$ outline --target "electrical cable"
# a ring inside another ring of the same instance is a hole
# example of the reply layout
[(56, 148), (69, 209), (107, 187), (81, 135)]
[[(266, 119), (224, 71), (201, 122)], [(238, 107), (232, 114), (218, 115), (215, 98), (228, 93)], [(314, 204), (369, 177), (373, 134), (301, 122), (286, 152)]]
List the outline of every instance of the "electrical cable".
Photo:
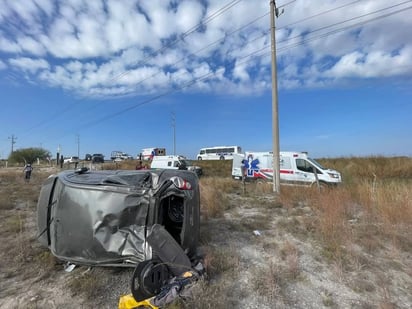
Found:
[[(372, 12), (355, 17), (342, 21), (310, 31), (304, 34), (306, 35), (329, 28), (360, 18), (365, 17), (369, 15), (375, 14), (382, 11), (393, 8), (398, 6), (403, 5), (409, 2), (412, 2), (412, 0), (408, 0), (398, 4), (392, 5), (388, 7)], [(251, 43), (255, 42), (259, 39), (268, 35), (270, 31), (270, 27), (261, 35), (249, 41), (244, 45), (241, 47), (244, 47)], [(289, 41), (294, 39), (298, 39), (301, 38), (301, 34), (296, 36), (287, 38), (281, 41), (277, 41), (276, 44), (281, 43)], [(280, 28), (276, 28), (277, 31), (283, 29), (284, 29), (294, 24), (300, 23), (302, 21), (298, 21), (287, 25)], [(318, 16), (321, 14), (317, 14), (306, 18), (310, 19), (316, 16)], [(329, 12), (333, 10), (327, 10), (329, 11), (325, 11), (325, 12)], [(357, 2), (356, 0), (355, 2), (349, 4), (353, 4)]]
[[(207, 45), (190, 54), (196, 54), (207, 49), (208, 48), (223, 41), (228, 37), (244, 29), (258, 21), (263, 18), (269, 15), (269, 12), (268, 12), (252, 20), (246, 24), (228, 33), (223, 37), (210, 43)], [(331, 12), (354, 4), (363, 0), (358, 0), (351, 2), (335, 8), (327, 10), (322, 12), (303, 19), (289, 24), (283, 27), (277, 29), (275, 30), (279, 30), (290, 26), (291, 25), (299, 23)], [(134, 84), (136, 86), (158, 75), (164, 71), (158, 71), (149, 76), (148, 76)], [(242, 46), (244, 46), (261, 38), (265, 36), (269, 33), (270, 29), (262, 35), (250, 41), (246, 44)], [(184, 57), (179, 60), (170, 66), (176, 66), (177, 64), (187, 59)], [(279, 7), (283, 7), (295, 2), (295, 0), (287, 3)]]
[[(129, 66), (142, 66), (148, 63), (149, 60), (153, 59), (154, 56), (175, 45), (182, 40), (188, 36), (196, 32), (200, 28), (207, 24), (211, 21), (243, 0), (234, 0), (232, 1), (205, 18), (199, 23), (183, 33), (181, 36), (169, 43), (163, 46), (146, 57), (142, 60), (134, 63)], [(110, 83), (130, 73), (133, 70), (127, 70), (110, 79)]]
[[(220, 72), (224, 70), (224, 68), (220, 68), (214, 72), (209, 72), (197, 78), (191, 80), (180, 86), (148, 99), (112, 114), (106, 116), (89, 123), (83, 126), (83, 128), (96, 124), (114, 117), (134, 109), (152, 102), (162, 97), (169, 95), (173, 93), (184, 89), (200, 81), (204, 81), (210, 77), (216, 75)], [(364, 21), (338, 29), (333, 30), (327, 33), (312, 37), (305, 40), (296, 44), (292, 44), (281, 49), (278, 51), (281, 52), (290, 49), (316, 39), (323, 38), (330, 35), (361, 25), (400, 13), (412, 8), (412, 6), (399, 10)], [(248, 58), (250, 58), (262, 51), (267, 49), (267, 45), (263, 48), (249, 54), (239, 59), (246, 59), (238, 63), (240, 65), (250, 61)]]
[[(83, 125), (82, 128), (93, 125), (114, 117), (143, 105), (147, 104), (170, 94), (184, 89), (200, 81), (206, 80), (210, 77), (219, 73), (224, 68), (220, 68), (214, 72), (210, 72), (204, 75), (194, 79), (182, 85), (134, 105), (126, 108), (119, 111)], [(314, 40), (321, 38), (373, 21), (399, 13), (411, 8), (409, 7), (383, 15), (374, 18), (341, 28), (316, 36), (307, 38), (299, 42), (284, 46), (278, 49), (278, 52), (282, 52)], [(305, 37), (315, 32), (329, 28), (337, 25), (373, 14), (407, 3), (412, 1), (407, 1), (356, 17), (327, 26), (313, 30), (305, 34)], [(283, 27), (282, 28), (302, 22), (320, 15), (328, 13), (334, 10), (340, 9), (346, 6), (351, 5), (360, 1), (354, 1), (336, 8), (328, 10), (295, 22)], [(270, 13), (267, 13), (262, 15), (241, 27), (231, 32), (229, 36), (243, 29)], [(238, 60), (247, 59), (256, 56), (260, 52), (267, 49), (268, 46), (255, 51), (243, 57), (239, 57)], [(222, 40), (222, 38), (213, 42), (198, 50), (197, 52), (202, 51)], [(298, 37), (289, 38), (277, 43), (283, 43), (301, 37), (297, 36)], [(238, 3), (240, 1), (231, 1), (232, 6)], [(243, 62), (239, 62), (238, 64), (242, 64), (251, 60), (248, 60)], [(176, 64), (184, 60), (185, 59), (180, 59)], [(186, 33), (193, 30), (189, 29)], [(259, 56), (263, 56), (267, 53), (265, 53)], [(249, 45), (253, 40), (248, 42)]]
[[(243, 0), (233, 0), (209, 15), (204, 18), (201, 22), (185, 31), (179, 38), (165, 45), (142, 60), (131, 65), (131, 66), (142, 65), (146, 64), (153, 56), (171, 47), (181, 41), (188, 36), (195, 32), (196, 30), (205, 25), (242, 1)], [(50, 119), (56, 120), (60, 116), (71, 110), (71, 105), (68, 105), (63, 109), (55, 113), (54, 113), (53, 117), (47, 119), (27, 129), (28, 133), (37, 128), (51, 121)], [(114, 81), (126, 75), (132, 71), (128, 70), (119, 74), (109, 81)], [(138, 82), (137, 85), (150, 78), (160, 73), (157, 73), (143, 80)], [(185, 60), (183, 58), (181, 61)]]
[[(263, 18), (269, 15), (269, 12), (268, 12), (256, 18), (244, 25), (239, 28), (228, 33), (223, 37), (210, 43), (207, 45), (190, 54), (196, 54), (207, 49), (208, 48), (223, 41), (228, 37), (236, 33), (253, 24)], [(327, 10), (322, 12), (303, 19), (296, 21), (275, 30), (280, 30), (288, 27), (291, 25), (297, 24), (310, 19), (335, 11), (356, 3), (363, 0), (357, 0), (352, 2), (351, 2), (332, 9)], [(135, 86), (139, 85), (163, 72), (164, 71), (158, 71), (149, 76), (148, 76), (134, 84)], [(263, 34), (252, 40), (243, 45), (243, 47), (265, 36), (270, 32), (270, 28), (263, 33)], [(184, 57), (170, 65), (173, 66), (187, 59)], [(278, 7), (283, 7), (295, 2), (295, 0)]]

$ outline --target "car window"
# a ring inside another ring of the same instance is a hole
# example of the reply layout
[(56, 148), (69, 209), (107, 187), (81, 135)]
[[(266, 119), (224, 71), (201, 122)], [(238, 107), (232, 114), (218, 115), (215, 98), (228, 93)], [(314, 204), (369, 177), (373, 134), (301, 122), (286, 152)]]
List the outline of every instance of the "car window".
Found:
[(303, 159), (296, 159), (296, 163), (297, 169), (301, 170), (301, 171), (313, 173), (313, 169), (311, 164), (305, 160)]

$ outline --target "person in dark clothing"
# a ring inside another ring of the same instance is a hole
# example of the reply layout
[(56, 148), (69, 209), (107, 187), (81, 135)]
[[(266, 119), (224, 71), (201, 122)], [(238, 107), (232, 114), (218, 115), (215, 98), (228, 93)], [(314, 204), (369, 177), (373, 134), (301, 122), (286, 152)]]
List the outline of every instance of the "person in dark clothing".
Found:
[(25, 174), (25, 181), (28, 182), (29, 182), (31, 177), (31, 173), (33, 169), (31, 164), (29, 163), (27, 163), (24, 168), (23, 171)]

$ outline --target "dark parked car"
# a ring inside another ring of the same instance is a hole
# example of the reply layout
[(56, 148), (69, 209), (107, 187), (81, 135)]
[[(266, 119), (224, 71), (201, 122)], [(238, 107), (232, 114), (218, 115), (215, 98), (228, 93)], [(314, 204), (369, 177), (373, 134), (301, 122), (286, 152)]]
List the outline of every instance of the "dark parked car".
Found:
[[(181, 170), (154, 170), (92, 171), (85, 168), (76, 170), (64, 171), (49, 177), (42, 186), (37, 207), (37, 219), (40, 242), (49, 248), (54, 256), (62, 260), (77, 264), (111, 266), (135, 266), (143, 261), (162, 261), (165, 265), (170, 261), (190, 268), (191, 261), (195, 256), (199, 233), (199, 206), (200, 200), (198, 178), (193, 172)], [(177, 275), (182, 269), (171, 269), (172, 273)], [(157, 268), (158, 273), (165, 270)], [(147, 269), (143, 269), (143, 273), (147, 274)]]
[(92, 163), (104, 163), (104, 155), (102, 154), (93, 154), (91, 159)]

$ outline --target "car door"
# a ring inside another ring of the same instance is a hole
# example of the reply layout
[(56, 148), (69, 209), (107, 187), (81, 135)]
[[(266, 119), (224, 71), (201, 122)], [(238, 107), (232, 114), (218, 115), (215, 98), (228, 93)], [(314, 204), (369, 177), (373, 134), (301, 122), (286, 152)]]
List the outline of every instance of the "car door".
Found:
[(300, 158), (296, 158), (295, 160), (296, 166), (296, 173), (295, 171), (296, 178), (295, 180), (299, 183), (306, 184), (310, 184), (314, 182), (315, 180), (315, 176), (313, 171), (314, 169), (312, 164), (308, 161), (304, 159)]

